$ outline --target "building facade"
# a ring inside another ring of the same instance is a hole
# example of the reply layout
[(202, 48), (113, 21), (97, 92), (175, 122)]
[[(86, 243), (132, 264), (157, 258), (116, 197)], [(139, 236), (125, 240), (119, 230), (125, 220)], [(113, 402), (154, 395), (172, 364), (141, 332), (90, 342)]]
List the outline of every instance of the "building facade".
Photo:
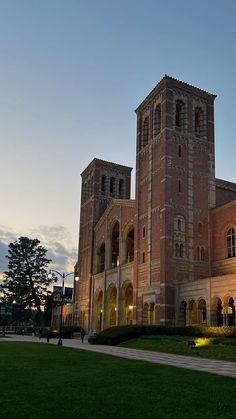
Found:
[(90, 164), (82, 174), (82, 187), (79, 250), (76, 271), (79, 281), (74, 284), (75, 290), (74, 318), (76, 323), (90, 330), (99, 330), (119, 324), (177, 324), (181, 325), (200, 324), (235, 324), (236, 274), (235, 241), (236, 217), (236, 184), (215, 178), (214, 113), (214, 95), (170, 77), (166, 75), (137, 108), (136, 173), (136, 183), (135, 200), (130, 199), (130, 186), (131, 168), (95, 159)]

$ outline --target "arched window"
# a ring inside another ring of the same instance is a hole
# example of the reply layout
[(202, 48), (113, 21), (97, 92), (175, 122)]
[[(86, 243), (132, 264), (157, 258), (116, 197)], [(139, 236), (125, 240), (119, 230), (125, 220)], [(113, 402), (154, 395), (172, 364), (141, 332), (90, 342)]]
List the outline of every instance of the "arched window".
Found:
[(111, 267), (114, 268), (118, 266), (119, 264), (119, 223), (120, 222), (116, 221), (113, 227), (111, 237)]
[(205, 251), (203, 247), (201, 249), (201, 255), (200, 255), (201, 257), (201, 261), (204, 261), (205, 259)]
[(204, 135), (204, 113), (202, 109), (203, 108), (197, 107), (195, 109), (195, 134), (200, 135)]
[(200, 256), (201, 250), (200, 252), (200, 248), (198, 245), (197, 250), (197, 258), (198, 262), (200, 260)]
[(145, 263), (145, 252), (142, 252), (142, 263)]
[(114, 194), (115, 190), (115, 179), (116, 178), (112, 177), (110, 179), (110, 194)]
[(176, 128), (181, 129), (185, 128), (184, 127), (185, 110), (185, 106), (183, 102), (181, 100), (177, 100), (176, 102), (175, 113), (175, 124)]
[(134, 259), (134, 229), (135, 228), (131, 227), (126, 237), (126, 262), (132, 262)]
[(142, 145), (143, 147), (147, 145), (149, 140), (149, 117), (146, 117), (143, 123), (142, 132)]
[(178, 192), (181, 192), (181, 180), (178, 180)]
[(184, 254), (183, 255), (184, 251), (183, 244), (180, 244), (179, 249), (179, 256), (183, 258)]
[(142, 233), (142, 237), (145, 238), (146, 234), (146, 230), (145, 226), (143, 226)]
[(157, 105), (154, 111), (154, 135), (156, 135), (160, 133), (161, 129), (161, 105), (159, 105), (161, 104)]
[(198, 234), (201, 235), (202, 235), (202, 223), (198, 223)]
[(178, 147), (178, 156), (181, 157), (182, 155), (182, 149), (180, 144)]
[(106, 182), (106, 176), (104, 175), (102, 175), (101, 180), (101, 190), (102, 194), (105, 194)]
[(99, 246), (97, 254), (97, 273), (99, 273), (104, 272), (105, 268), (105, 244), (104, 242)]
[(227, 232), (226, 240), (227, 252), (227, 258), (235, 257), (235, 235), (234, 228), (230, 228)]
[(181, 221), (179, 218), (177, 221), (177, 227), (180, 232), (181, 230)]
[(124, 195), (124, 181), (125, 180), (121, 179), (119, 181), (119, 197), (125, 196)]

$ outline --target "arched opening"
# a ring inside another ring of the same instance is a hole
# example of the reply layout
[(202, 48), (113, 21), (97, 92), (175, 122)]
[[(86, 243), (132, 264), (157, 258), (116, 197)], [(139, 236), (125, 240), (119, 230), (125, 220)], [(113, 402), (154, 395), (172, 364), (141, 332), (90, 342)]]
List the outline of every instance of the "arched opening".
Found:
[(107, 327), (111, 327), (116, 326), (117, 322), (117, 290), (115, 286), (113, 285), (111, 285), (108, 290), (107, 307), (107, 312), (108, 316), (107, 321), (108, 322)]
[(184, 301), (182, 301), (180, 307), (180, 325), (186, 326), (187, 322), (187, 316), (186, 318), (187, 312), (187, 303)]
[(102, 330), (103, 316), (103, 294), (102, 290), (98, 290), (95, 295), (95, 311), (94, 326), (95, 330), (97, 333), (101, 331)]
[(112, 268), (116, 268), (119, 264), (119, 223), (117, 220), (113, 226), (111, 236), (111, 266)]
[(149, 140), (149, 117), (146, 117), (143, 122), (142, 133), (142, 145), (143, 147), (147, 145)]
[(176, 102), (175, 115), (175, 124), (176, 128), (183, 129), (184, 127), (184, 116), (185, 108), (184, 104), (181, 100), (177, 100)]
[(155, 322), (155, 304), (152, 302), (150, 305), (150, 325), (153, 325)]
[(121, 179), (119, 181), (119, 197), (123, 197), (124, 195), (124, 181), (125, 180)]
[(105, 195), (106, 189), (106, 176), (104, 175), (102, 175), (101, 180), (101, 192), (104, 196)]
[(143, 324), (148, 324), (148, 316), (149, 308), (148, 303), (144, 303), (143, 308)]
[(201, 299), (198, 304), (198, 315), (199, 313), (198, 319), (198, 323), (201, 324), (206, 324), (207, 322), (207, 316), (206, 305), (206, 301), (203, 299)]
[(112, 177), (110, 179), (110, 193), (112, 196), (115, 192), (115, 179), (116, 178)]
[(214, 303), (214, 307), (216, 314), (216, 325), (218, 326), (222, 326), (223, 324), (223, 309), (222, 300), (220, 298), (216, 298)]
[(189, 315), (190, 325), (194, 325), (198, 324), (197, 307), (196, 302), (193, 300), (191, 300), (189, 304)]
[(134, 258), (134, 228), (135, 227), (131, 226), (128, 231), (126, 238), (126, 263), (133, 262)]
[(105, 268), (105, 242), (102, 242), (98, 248), (97, 255), (97, 273), (99, 273), (104, 272)]
[(230, 297), (228, 301), (227, 312), (228, 318), (228, 322), (226, 323), (230, 326), (235, 326), (235, 308), (234, 301), (233, 297)]
[(197, 107), (195, 109), (195, 119), (194, 117), (195, 123), (195, 134), (198, 135), (204, 135), (204, 113), (202, 109), (203, 108)]
[(161, 129), (161, 105), (159, 105), (161, 104), (157, 105), (154, 111), (154, 135), (156, 135), (160, 133)]
[(127, 282), (126, 280), (121, 289), (120, 299), (121, 309), (121, 324), (132, 324), (133, 320), (133, 288), (132, 284), (128, 281)]

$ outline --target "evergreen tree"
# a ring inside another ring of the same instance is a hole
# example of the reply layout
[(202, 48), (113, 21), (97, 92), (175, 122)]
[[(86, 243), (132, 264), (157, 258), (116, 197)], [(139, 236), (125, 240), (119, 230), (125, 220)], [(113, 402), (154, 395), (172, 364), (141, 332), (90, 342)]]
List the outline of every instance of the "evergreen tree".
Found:
[(37, 319), (36, 321), (39, 325), (41, 317), (41, 308), (45, 303), (47, 296), (47, 289), (53, 279), (48, 278), (46, 269), (51, 260), (46, 258), (47, 250), (40, 245), (40, 241), (37, 239), (30, 239), (27, 237), (19, 237), (18, 240), (9, 244), (7, 259), (9, 260), (8, 265), (8, 271), (5, 272), (5, 278), (3, 282), (2, 289), (8, 299), (15, 300), (18, 305), (25, 309), (28, 308), (35, 308), (37, 311)]

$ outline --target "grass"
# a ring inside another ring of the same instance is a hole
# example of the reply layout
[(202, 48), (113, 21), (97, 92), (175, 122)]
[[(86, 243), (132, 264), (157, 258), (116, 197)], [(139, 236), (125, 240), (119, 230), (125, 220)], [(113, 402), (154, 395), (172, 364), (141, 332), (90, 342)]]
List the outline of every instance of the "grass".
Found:
[(32, 343), (0, 342), (0, 353), (1, 388), (0, 397), (0, 417), (19, 419), (75, 418), (86, 419), (90, 418), (103, 419), (119, 417), (123, 419), (130, 418), (140, 419), (157, 418), (198, 418), (202, 416), (209, 418), (235, 418), (236, 402), (235, 394), (236, 386), (236, 380), (230, 378), (166, 366), (137, 361), (133, 361), (92, 352), (51, 345)]
[(216, 338), (194, 338), (197, 345), (196, 347), (192, 349), (188, 347), (187, 342), (192, 339), (188, 336), (176, 336), (158, 335), (152, 336), (144, 335), (139, 338), (133, 339), (121, 344), (120, 346), (154, 351), (201, 357), (212, 359), (231, 361), (236, 362), (236, 339), (226, 338), (222, 337)]

